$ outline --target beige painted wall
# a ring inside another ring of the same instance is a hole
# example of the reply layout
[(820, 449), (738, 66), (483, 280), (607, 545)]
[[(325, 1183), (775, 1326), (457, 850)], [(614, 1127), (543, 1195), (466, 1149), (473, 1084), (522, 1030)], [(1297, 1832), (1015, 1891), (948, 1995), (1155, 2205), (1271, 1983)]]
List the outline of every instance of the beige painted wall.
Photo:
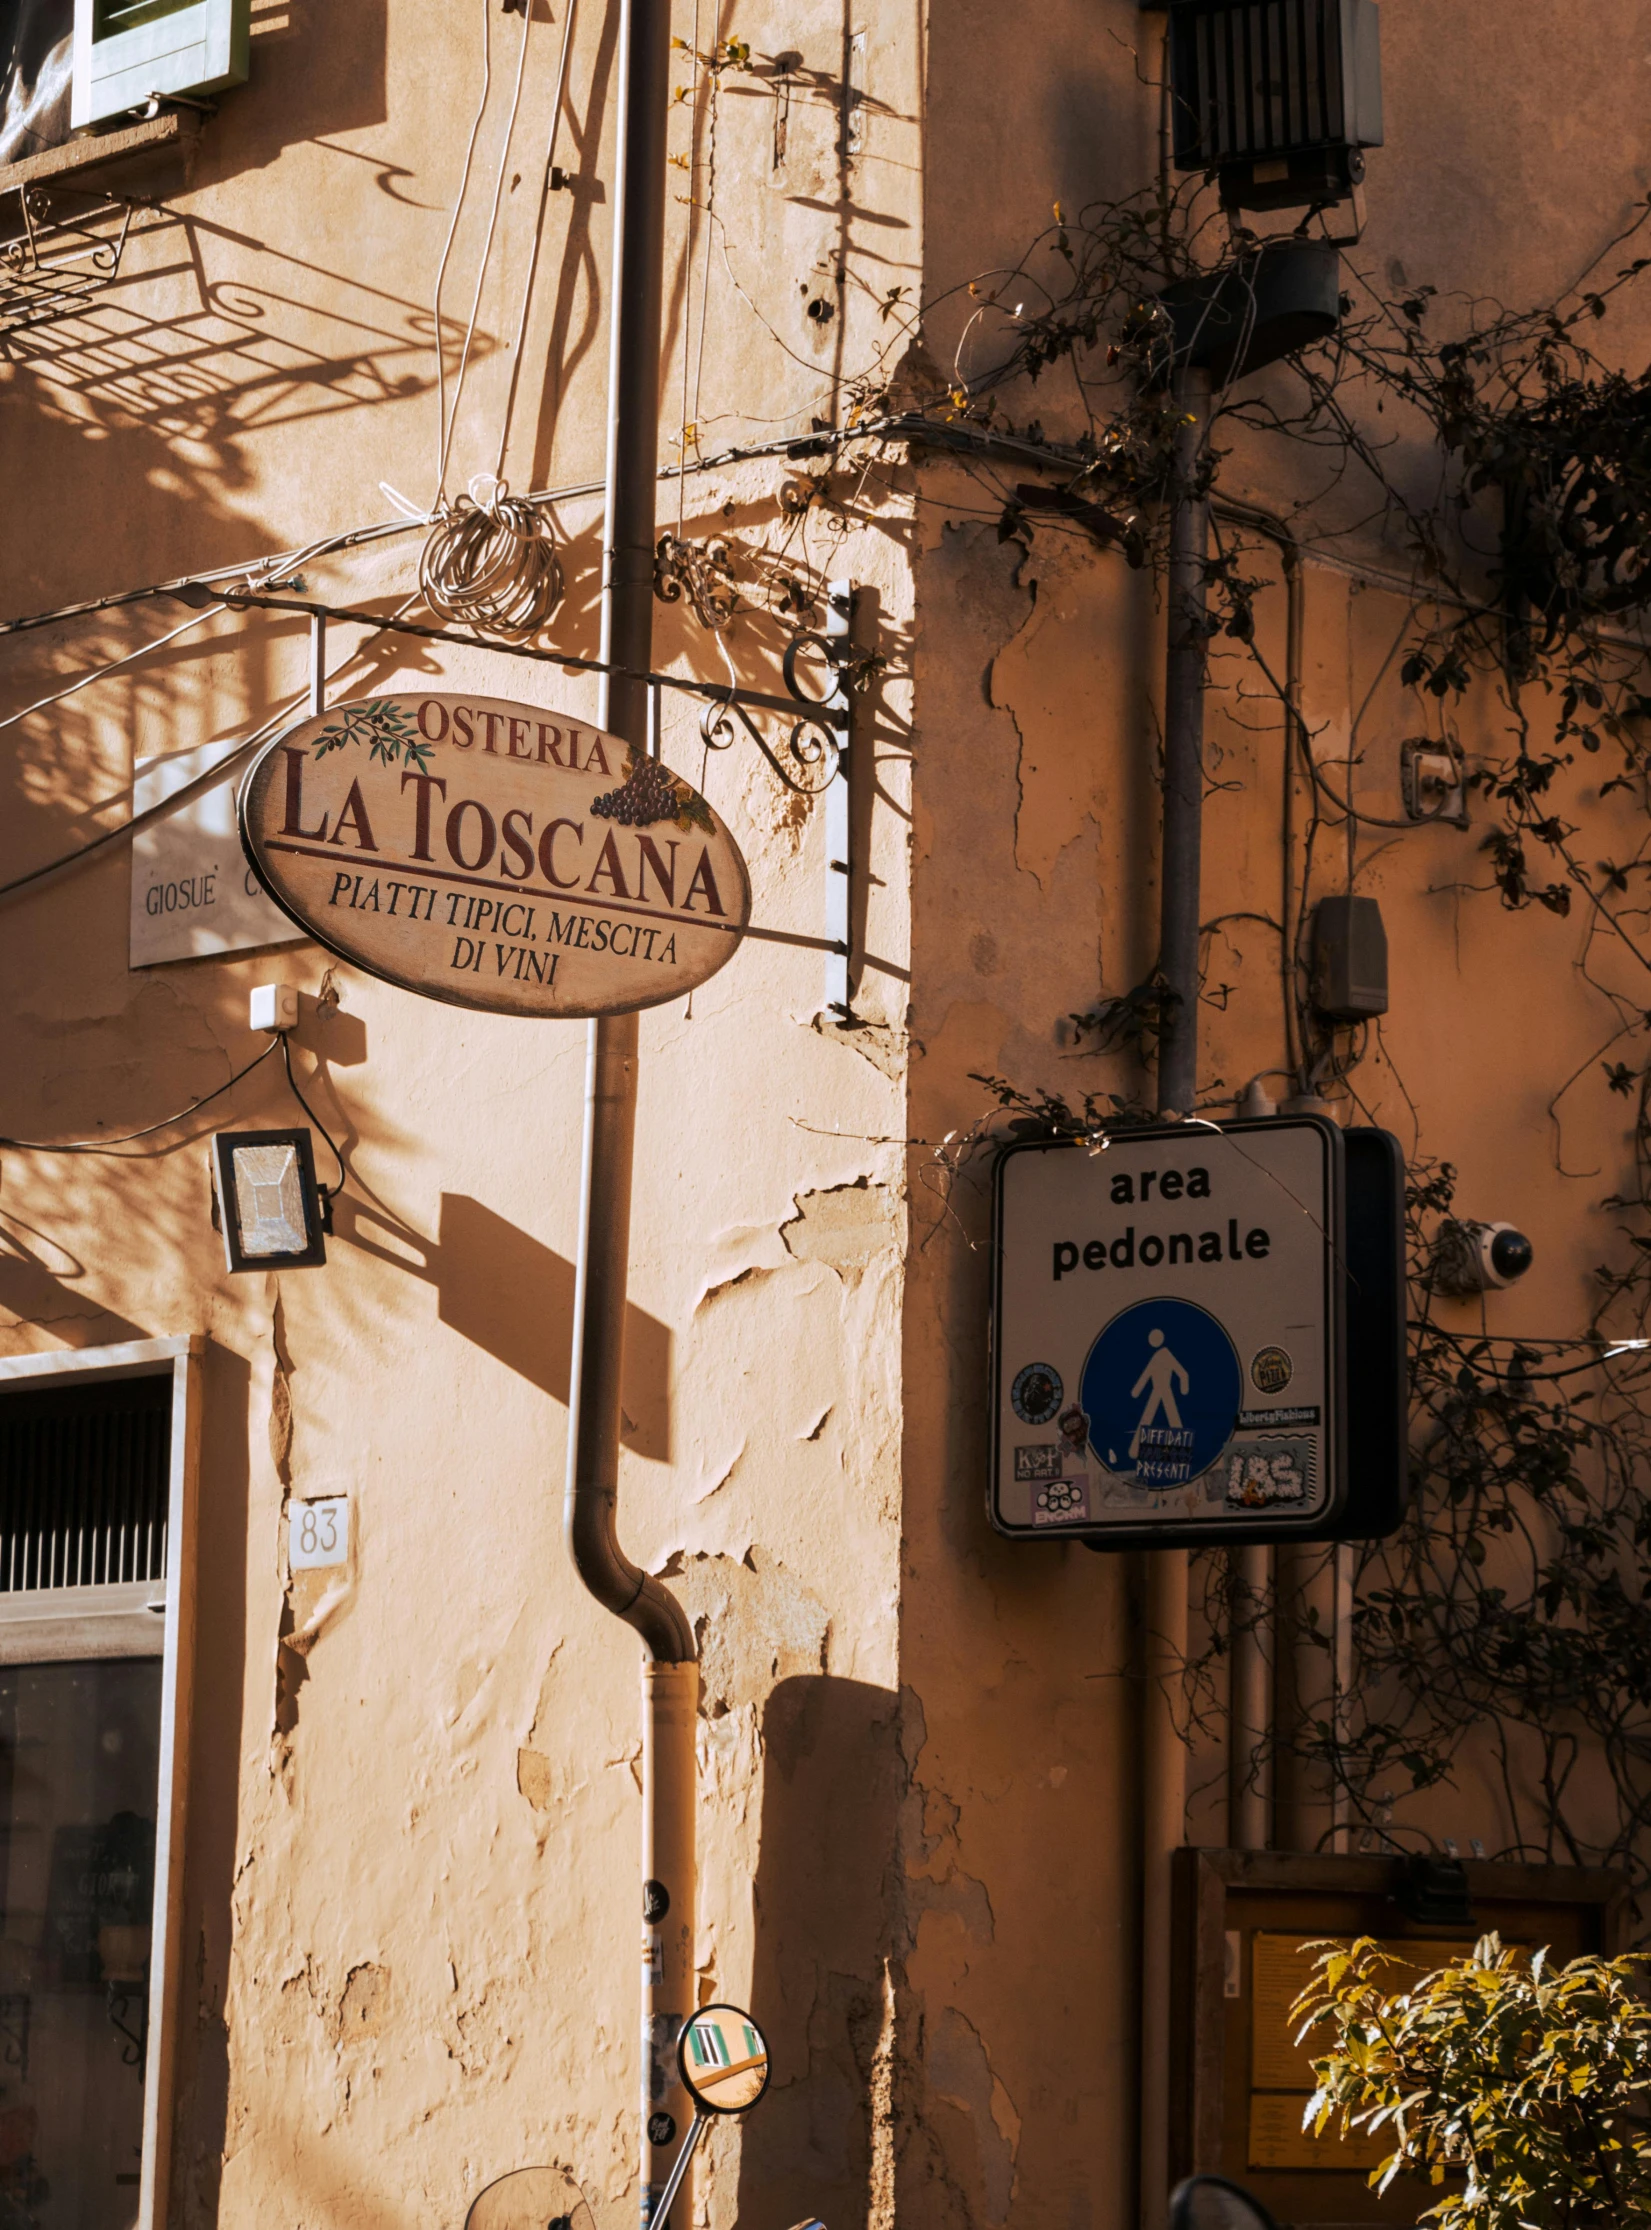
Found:
[[(985, 1161), (941, 1189), (931, 1149), (984, 1110), (980, 1071), (1065, 1090), (1140, 1081), (1076, 1051), (1064, 1019), (1145, 973), (1156, 941), (1154, 740), (1162, 637), (1149, 583), (1072, 540), (997, 541), (1001, 487), (946, 461), (841, 472), (798, 530), (776, 502), (785, 467), (747, 462), (691, 482), (682, 527), (768, 547), (783, 570), (865, 584), (887, 668), (868, 713), (866, 1030), (822, 1031), (819, 956), (754, 939), (696, 1000), (646, 1017), (622, 1535), (690, 1604), (703, 1646), (700, 1966), (705, 1988), (750, 2000), (775, 2039), (776, 2092), (744, 2132), (718, 2132), (699, 2186), (709, 2217), (1111, 2230), (1130, 2215), (1137, 1899), (1129, 1577), (1119, 1560), (997, 1541), (984, 1524)], [(488, 2178), (537, 2159), (571, 2167), (609, 2230), (635, 2208), (637, 1647), (579, 1592), (558, 1543), (583, 1034), (428, 1007), (339, 967), (313, 948), (128, 972), (122, 848), (6, 906), (4, 1131), (50, 1141), (135, 1129), (216, 1088), (253, 1053), (245, 994), (271, 976), (301, 984), (300, 1072), (348, 1143), (354, 1180), (324, 1272), (228, 1280), (207, 1217), (201, 1123), (133, 1159), (3, 1153), (0, 1336), (9, 1352), (197, 1328), (209, 1332), (201, 1652), (177, 2145), (182, 2220), (457, 2227)], [(428, 502), (437, 448), (430, 300), (480, 78), (481, 0), (259, 0), (252, 70), (96, 312), (24, 342), (0, 377), (0, 460), (16, 529), (0, 548), (0, 613), (37, 611), (395, 516), (381, 483)], [(773, 0), (698, 21), (790, 75), (728, 73), (717, 105), (713, 220), (673, 203), (664, 458), (690, 418), (706, 453), (842, 415), (899, 288), (942, 292), (1017, 254), (1051, 207), (1129, 189), (1154, 161), (1155, 105), (1132, 50), (1160, 22), (1116, 0), (1025, 15), (959, 0), (786, 10)], [(1356, 886), (1381, 897), (1393, 948), (1394, 1011), (1361, 1081), (1371, 1113), (1463, 1170), (1463, 1206), (1530, 1229), (1540, 1271), (1488, 1310), (1501, 1331), (1573, 1330), (1627, 1152), (1621, 1103), (1578, 1094), (1555, 1171), (1547, 1097), (1603, 1036), (1598, 994), (1577, 983), (1578, 920), (1507, 919), (1480, 895), (1479, 826), (1361, 847)], [(1583, 39), (1557, 5), (1436, 11), (1388, 0), (1389, 147), (1372, 161), (1369, 267), (1535, 296), (1581, 265), (1637, 191), (1648, 7), (1608, 0)], [(20, 872), (119, 820), (136, 756), (246, 731), (305, 686), (300, 630), (223, 620), (5, 735), (0, 875)], [(613, 119), (613, 24), (593, 6), (576, 21), (563, 163), (578, 175), (549, 205), (504, 465), (516, 486), (576, 486), (600, 475)], [(1217, 669), (1205, 914), (1272, 908), (1279, 884), (1280, 732), (1232, 656)], [(495, 464), (561, 12), (539, 18), (448, 485)], [(751, 860), (759, 923), (819, 934), (825, 834), (742, 748), (703, 774)], [(1306, 712), (1333, 757), (1401, 620), (1393, 598), (1311, 569)], [(1204, 1074), (1212, 1103), (1282, 1058), (1275, 945), (1237, 923), (1212, 951)], [(594, 711), (588, 679), (334, 628), (335, 693), (425, 678)], [(185, 617), (155, 603), (0, 641), (0, 716)], [(319, 1616), (284, 1583), (284, 1504), (331, 1488), (352, 1494), (359, 1537), (346, 1591)], [(521, 28), (494, 12), (494, 85), (443, 308), (463, 328)], [(318, 594), (387, 608), (413, 592), (416, 537), (304, 564)], [(570, 585), (556, 643), (595, 650), (598, 511), (581, 497), (557, 507)], [(1398, 739), (1418, 722), (1389, 677), (1363, 714), (1357, 796), (1392, 813)], [(1470, 1778), (1433, 1808), (1442, 1833), (1498, 1835), (1494, 1792)], [(661, 606), (659, 660), (719, 679), (717, 646)], [(740, 679), (773, 688), (780, 628), (759, 616), (732, 639)], [(273, 1063), (220, 1104), (238, 1124), (288, 1116)], [(1279, 503), (1304, 484), (1262, 453), (1239, 459), (1249, 494)], [(703, 747), (686, 703), (670, 711), (666, 755), (698, 781)], [(856, 152), (839, 149), (845, 45), (864, 102)], [(1615, 807), (1590, 802), (1590, 843), (1619, 844)], [(1495, 749), (1495, 706), (1474, 701), (1464, 732)], [(1261, 596), (1263, 647), (1282, 649), (1278, 589)], [(941, 309), (930, 342), (944, 362), (960, 320)], [(1053, 391), (1021, 411), (1067, 427)]]
[[(997, 513), (1021, 473), (1009, 462), (972, 471), (938, 462), (922, 475), (916, 599), (916, 784), (912, 886), (911, 1222), (906, 1311), (902, 1677), (918, 1703), (907, 1981), (924, 2060), (913, 2076), (922, 2220), (1117, 2226), (1131, 2220), (1139, 1806), (1131, 1652), (1140, 1624), (1124, 1560), (994, 1539), (985, 1524), (989, 1157), (947, 1183), (934, 1152), (987, 1111), (981, 1073), (1070, 1096), (1151, 1090), (1139, 1067), (1083, 1051), (1066, 1020), (1142, 979), (1156, 954), (1157, 743), (1164, 632), (1149, 583), (1084, 540), (1040, 529), (1029, 556), (997, 538)], [(1410, 1152), (1457, 1164), (1461, 1213), (1516, 1221), (1536, 1241), (1536, 1269), (1517, 1290), (1439, 1308), (1461, 1332), (1574, 1337), (1590, 1320), (1594, 1265), (1621, 1247), (1607, 1197), (1632, 1184), (1631, 1107), (1604, 1088), (1597, 1054), (1616, 1024), (1602, 985), (1644, 1005), (1644, 968), (1598, 938), (1582, 978), (1587, 909), (1510, 917), (1489, 894), (1482, 806), (1469, 829), (1361, 832), (1350, 887), (1380, 899), (1391, 949), (1392, 1007), (1345, 1114), (1390, 1125)], [(1347, 260), (1376, 278), (1538, 303), (1579, 275), (1650, 185), (1641, 110), (1651, 55), (1651, 8), (1622, 0), (1578, 22), (1555, 6), (1433, 9), (1393, 0), (1382, 6), (1388, 145), (1370, 157), (1368, 232)], [(1156, 158), (1156, 73), (1163, 18), (1117, 1), (1023, 15), (953, 0), (931, 9), (925, 259), (934, 294), (1017, 260), (1052, 215), (1150, 183)], [(1405, 619), (1405, 600), (1309, 561), (1304, 713), (1339, 788), (1360, 706), (1351, 791), (1364, 813), (1399, 816), (1399, 743), (1430, 718), (1384, 663)], [(1222, 645), (1213, 668), (1203, 918), (1280, 910), (1283, 749), (1277, 706), (1242, 652)], [(1209, 939), (1200, 1079), (1210, 1112), (1285, 1058), (1276, 933), (1238, 920)], [(1310, 523), (1364, 515), (1367, 487), (1328, 493), (1324, 465), (1235, 434), (1223, 488), (1277, 509), (1311, 498)], [(1453, 1785), (1399, 1810), (1397, 1822), (1498, 1850), (1511, 1832), (1487, 1751), (1471, 1748)], [(1589, 862), (1638, 846), (1636, 809), (1583, 780), (1564, 794)], [(1225, 1843), (1225, 1756), (1207, 1739), (1188, 1755), (1188, 1840)], [(1081, 427), (1064, 371), (1003, 397), (1005, 417), (1071, 439)], [(1253, 549), (1262, 654), (1283, 671), (1285, 602), (1275, 554)], [(1459, 716), (1470, 754), (1504, 752), (1507, 715), (1479, 688)], [(1394, 469), (1415, 489), (1438, 467), (1414, 427), (1389, 423)], [(1350, 888), (1340, 829), (1320, 835), (1312, 896)], [(1339, 545), (1344, 558), (1391, 569), (1400, 549), (1374, 525)], [(943, 366), (976, 303), (952, 296), (930, 331)], [(1603, 343), (1637, 373), (1647, 337), (1631, 315)], [(1555, 1131), (1549, 1098), (1580, 1069)]]
[[(296, 1116), (272, 1063), (204, 1118), (134, 1160), (5, 1155), (0, 1300), (8, 1350), (200, 1327), (210, 1335), (202, 1509), (202, 1613), (177, 2130), (177, 2214), (187, 2221), (453, 2225), (492, 2176), (542, 2159), (571, 2167), (608, 2225), (634, 2220), (640, 1727), (637, 1643), (583, 1595), (559, 1542), (585, 1030), (459, 1015), (334, 968), (317, 949), (127, 971), (127, 861), (118, 847), (8, 911), (6, 1132), (44, 1141), (135, 1129), (214, 1089), (260, 1048), (245, 1025), (248, 987), (278, 977), (303, 989), (297, 1065), (354, 1173), (324, 1272), (227, 1279), (207, 1216), (204, 1131)], [(874, 2171), (867, 2071), (883, 2024), (896, 1733), (903, 1116), (886, 1026), (856, 1041), (819, 1032), (821, 955), (754, 938), (711, 987), (645, 1020), (621, 1531), (634, 1554), (672, 1575), (703, 1634), (701, 1989), (751, 2001), (774, 2038), (776, 2088), (748, 2143), (718, 2133), (701, 2184), (720, 2220), (865, 2212)], [(137, 225), (120, 281), (88, 316), (23, 342), (0, 393), (0, 454), (18, 533), (0, 558), (0, 611), (22, 614), (396, 516), (379, 483), (428, 502), (437, 452), (430, 299), (492, 30), (494, 79), (443, 307), (462, 336), (522, 30), (493, 3), (260, 7), (250, 83), (206, 130), (188, 187)], [(806, 317), (818, 263), (860, 222), (879, 228), (879, 267), (910, 268), (916, 221), (912, 14), (898, 5), (870, 18), (865, 145), (848, 180), (836, 154), (843, 36), (830, 18), (719, 27), (800, 56), (779, 165), (772, 84), (737, 73), (719, 105), (712, 226), (671, 204), (668, 390), (680, 435), (683, 354), (705, 453), (837, 410), (838, 337), (875, 314), (851, 288), (830, 331)], [(305, 688), (303, 627), (256, 619), (214, 624), (7, 735), (0, 874), (21, 872), (120, 817), (135, 756), (244, 732)], [(560, 161), (577, 183), (549, 200), (504, 469), (519, 487), (601, 479), (614, 69), (612, 12), (587, 5), (576, 22)], [(539, 8), (448, 484), (494, 466), (565, 15)], [(757, 922), (806, 939), (824, 930), (823, 817), (783, 792), (749, 746), (707, 757), (687, 699), (667, 706), (666, 754), (730, 816), (754, 873)], [(870, 508), (787, 526), (769, 465), (694, 480), (685, 531), (741, 531), (814, 581), (853, 576), (898, 635), (910, 604), (904, 555)], [(442, 681), (595, 712), (589, 678), (333, 629), (333, 693)], [(189, 616), (160, 603), (6, 642), (0, 686), (9, 712)], [(873, 843), (868, 1016), (898, 1024), (905, 1002), (903, 765), (887, 761)], [(287, 1498), (349, 1492), (358, 1534), (343, 1592), (283, 1584)], [(393, 607), (416, 585), (417, 536), (304, 567), (312, 594)], [(595, 653), (598, 507), (586, 498), (557, 511), (569, 586), (556, 641)], [(725, 666), (692, 621), (659, 606), (659, 663), (720, 680)], [(736, 642), (742, 680), (777, 688), (778, 628), (759, 622)]]

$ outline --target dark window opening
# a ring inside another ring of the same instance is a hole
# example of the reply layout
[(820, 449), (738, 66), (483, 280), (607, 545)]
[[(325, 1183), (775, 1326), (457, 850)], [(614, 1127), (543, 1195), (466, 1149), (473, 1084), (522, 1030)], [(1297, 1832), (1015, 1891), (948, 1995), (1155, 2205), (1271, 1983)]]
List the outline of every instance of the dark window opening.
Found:
[(158, 1657), (0, 1666), (0, 2217), (11, 2230), (125, 2230), (137, 2214), (154, 1879), (162, 1662)]
[(67, 1636), (62, 1657), (40, 1657), (35, 1606), (12, 1624), (0, 1615), (0, 2230), (130, 2230), (141, 2188), (165, 1670), (160, 1619), (147, 1654), (78, 1657), (76, 1604), (92, 1615), (105, 1607), (85, 1593), (112, 1582), (161, 1582), (166, 1569), (172, 1373), (0, 1391), (0, 1608), (20, 1590), (51, 1590)]
[(166, 1573), (171, 1377), (166, 1374), (67, 1388), (7, 1392), (0, 1396), (0, 1595), (22, 1589), (60, 1589), (161, 1580)]
[(73, 0), (0, 0), (0, 164), (8, 164), (67, 142), (70, 137), (73, 46)]

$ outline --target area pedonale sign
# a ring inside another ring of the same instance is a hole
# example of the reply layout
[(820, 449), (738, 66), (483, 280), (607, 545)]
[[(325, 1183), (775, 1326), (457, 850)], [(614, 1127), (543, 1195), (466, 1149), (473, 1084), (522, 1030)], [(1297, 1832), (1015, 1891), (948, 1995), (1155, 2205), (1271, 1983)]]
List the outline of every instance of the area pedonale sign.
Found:
[(707, 980), (733, 956), (750, 918), (750, 884), (744, 861), (727, 827), (692, 787), (612, 735), (544, 708), (484, 697), (423, 693), (339, 704), (284, 731), (252, 763), (238, 801), (242, 841), (255, 873), (276, 904), (328, 949), (393, 984), (457, 1005), (517, 1015), (574, 1018), (633, 1011), (672, 1000)]

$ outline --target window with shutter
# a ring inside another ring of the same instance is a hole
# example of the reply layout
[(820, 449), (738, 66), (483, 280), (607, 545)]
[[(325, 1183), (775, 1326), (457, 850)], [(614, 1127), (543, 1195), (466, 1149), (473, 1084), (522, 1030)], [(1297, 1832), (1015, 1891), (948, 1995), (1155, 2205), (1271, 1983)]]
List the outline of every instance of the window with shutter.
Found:
[(247, 79), (251, 0), (75, 0), (72, 124), (78, 129), (136, 109), (156, 96), (204, 97)]

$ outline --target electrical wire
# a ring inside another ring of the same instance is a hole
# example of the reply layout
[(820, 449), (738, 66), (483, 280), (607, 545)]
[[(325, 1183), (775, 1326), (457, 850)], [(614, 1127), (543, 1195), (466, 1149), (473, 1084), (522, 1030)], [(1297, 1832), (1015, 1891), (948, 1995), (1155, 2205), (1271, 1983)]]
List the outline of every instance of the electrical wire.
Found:
[[(513, 96), (500, 149), (492, 203), (479, 261), (471, 310), (460, 355), (451, 414), (444, 427), (439, 460), (436, 506), (439, 510), (443, 499), (450, 452), (457, 424), (489, 264), (496, 235), (511, 142), (520, 108), (533, 12), (532, 0), (523, 9), (523, 24)], [(490, 45), (490, 0), (484, 0), (484, 37)], [(462, 186), (460, 200), (455, 206), (455, 229), (464, 196)]]
[(128, 1159), (145, 1159), (149, 1156), (123, 1154), (117, 1150), (174, 1129), (226, 1095), (262, 1065), (279, 1048), (288, 1085), (297, 1104), (322, 1137), (337, 1164), (339, 1175), (334, 1186), (317, 1186), (321, 1199), (329, 1204), (344, 1190), (349, 1174), (346, 1158), (322, 1119), (316, 1114), (299, 1086), (293, 1070), (289, 1034), (274, 1032), (263, 1050), (212, 1091), (191, 1102), (186, 1108), (134, 1131), (107, 1139), (54, 1142), (31, 1141), (0, 1135), (0, 1149), (50, 1155), (89, 1155)]
[(512, 371), (494, 470), (495, 478), (502, 482), (508, 439), (522, 362), (522, 352), (533, 289), (535, 283), (566, 89), (577, 0), (568, 0), (542, 174), (539, 207), (515, 335), (511, 345)]
[(72, 681), (68, 686), (0, 719), (0, 731), (12, 727), (33, 714), (61, 703), (98, 680), (138, 661), (204, 624), (212, 615), (212, 610), (199, 614), (163, 635), (114, 660), (89, 670)]
[(175, 1128), (228, 1093), (270, 1057), (277, 1047), (274, 1040), (262, 1051), (213, 1091), (195, 1100), (183, 1110), (137, 1130), (108, 1139), (49, 1143), (0, 1136), (0, 1148), (35, 1153), (73, 1155), (113, 1155), (117, 1158), (146, 1158), (116, 1155), (115, 1149)]
[(216, 784), (233, 765), (286, 718), (295, 699), (279, 713), (199, 775), (161, 799), (67, 853), (0, 884), (0, 901), (89, 857), (177, 807), (185, 799), (209, 785)]
[(338, 1166), (339, 1176), (333, 1187), (317, 1186), (321, 1199), (329, 1202), (343, 1191), (349, 1175), (348, 1166), (343, 1153), (324, 1123), (311, 1107), (299, 1086), (293, 1071), (289, 1033), (281, 1032), (279, 1039), (287, 1082), (297, 1103), (320, 1133)]
[(420, 557), (420, 588), (426, 602), (438, 615), (512, 642), (524, 642), (544, 627), (562, 599), (563, 577), (549, 521), (530, 500), (510, 495), (506, 484), (496, 479), (485, 498), (475, 492), (486, 483), (481, 475), (436, 524)]
[[(981, 456), (1001, 456), (1055, 471), (1084, 469), (1094, 459), (1057, 445), (899, 412), (851, 425), (812, 430), (731, 446), (688, 463), (670, 462), (658, 466), (659, 481), (717, 472), (742, 463), (778, 457), (798, 461), (826, 456), (857, 442), (899, 442)], [(435, 514), (404, 502), (397, 517), (346, 530), (296, 549), (112, 593), (0, 622), (0, 639), (168, 595), (193, 585), (242, 580), (254, 586), (308, 561), (429, 527)], [(1316, 546), (1300, 549), (1303, 561), (1397, 595), (1411, 595), (1414, 585), (1403, 575)], [(544, 508), (604, 493), (605, 481), (595, 479), (531, 492), (523, 500)], [(1259, 524), (1268, 517), (1254, 507), (1218, 499), (1213, 508), (1244, 523)], [(1591, 632), (1601, 642), (1642, 652), (1645, 642), (1598, 627)], [(1493, 611), (1434, 589), (1432, 601), (1470, 613)], [(995, 506), (971, 515), (989, 523), (1001, 508), (1001, 494)]]
[(531, 500), (511, 496), (502, 474), (517, 375), (539, 252), (550, 167), (560, 115), (572, 26), (571, 0), (566, 23), (537, 220), (512, 351), (514, 359), (494, 474), (472, 477), (467, 492), (449, 507), (445, 498), (446, 476), (497, 228), (511, 143), (520, 111), (533, 9), (526, 4), (513, 95), (500, 150), (491, 209), (479, 260), (471, 311), (461, 351), (450, 417), (443, 416), (434, 527), (421, 558), (420, 586), (430, 607), (444, 617), (507, 640), (524, 641), (546, 625), (562, 598), (563, 580), (550, 521)]
[[(429, 527), (437, 514), (422, 510), (384, 490), (399, 502), (398, 516), (321, 538), (305, 546), (261, 559), (207, 569), (0, 622), (0, 639), (177, 593), (197, 585), (244, 581), (249, 588), (259, 587), (309, 561)], [(734, 465), (776, 457), (798, 460), (823, 456), (854, 442), (917, 439), (942, 447), (980, 448), (980, 441), (958, 442), (958, 429), (923, 421), (921, 435), (912, 414), (897, 414), (846, 427), (789, 434), (757, 443), (737, 444), (686, 465), (672, 462), (659, 465), (657, 478), (665, 481), (723, 470)], [(532, 492), (521, 500), (546, 508), (604, 493), (605, 481), (598, 479)], [(992, 435), (983, 444), (1058, 469), (1067, 461), (1046, 446)]]
[[(202, 772), (155, 802), (73, 850), (0, 884), (0, 901), (84, 860), (162, 816), (173, 812), (183, 801), (220, 782), (238, 761), (290, 720), (296, 707), (308, 699), (308, 688), (292, 693), (274, 714)], [(393, 629), (412, 599), (408, 598), (397, 613), (386, 617), (363, 614), (351, 615), (380, 630)], [(341, 674), (361, 652), (359, 643), (334, 671)], [(231, 601), (213, 605), (210, 612), (236, 609)], [(96, 679), (110, 667), (86, 677), (79, 686)]]
[(478, 137), (489, 97), (491, 82), (491, 0), (481, 0), (483, 19), (483, 76), (481, 93), (467, 145), (461, 178), (436, 276), (433, 303), (434, 338), (437, 357), (438, 426), (437, 431), (437, 484), (430, 511), (438, 510), (443, 500), (448, 436), (448, 419), (446, 405), (445, 345), (441, 317), (442, 290), (465, 201)]
[[(690, 52), (695, 76), (689, 108), (688, 191), (687, 196), (687, 237), (684, 243), (681, 382), (678, 447), (679, 462), (685, 467), (688, 459), (690, 356), (693, 302), (692, 229), (697, 200), (700, 79), (703, 67), (700, 49), (700, 0), (695, 0)], [(676, 533), (679, 543), (683, 537), (686, 477), (679, 477)]]

